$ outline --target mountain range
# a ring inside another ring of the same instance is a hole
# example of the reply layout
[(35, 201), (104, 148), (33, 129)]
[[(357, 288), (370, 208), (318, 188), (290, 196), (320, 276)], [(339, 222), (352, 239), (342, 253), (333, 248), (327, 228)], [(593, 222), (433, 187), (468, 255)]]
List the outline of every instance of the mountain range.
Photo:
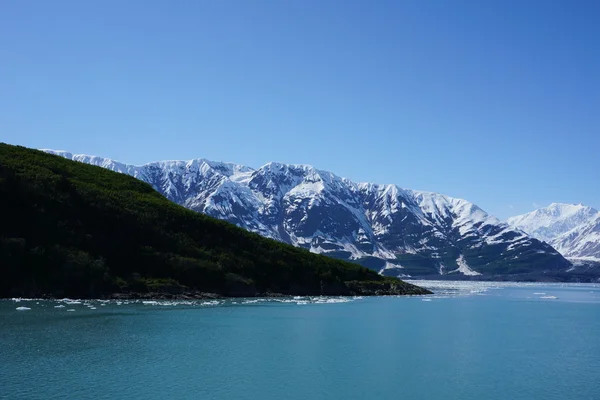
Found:
[(508, 224), (516, 229), (520, 229), (535, 237), (548, 243), (563, 255), (574, 263), (591, 262), (600, 262), (600, 212), (593, 208), (579, 204), (568, 204), (554, 203), (549, 206), (529, 213), (513, 217), (508, 219)]
[(470, 202), (435, 193), (411, 190), (392, 185), (357, 183), (311, 166), (269, 163), (257, 169), (241, 165), (198, 159), (186, 161), (159, 161), (139, 166), (129, 165), (105, 158), (45, 149), (48, 153), (130, 175), (148, 183), (170, 200), (198, 212), (230, 222), (261, 235), (333, 257), (359, 263), (389, 276), (406, 277), (469, 277), (475, 279), (497, 275), (525, 274), (542, 271), (565, 271), (572, 265), (549, 244), (491, 216)]

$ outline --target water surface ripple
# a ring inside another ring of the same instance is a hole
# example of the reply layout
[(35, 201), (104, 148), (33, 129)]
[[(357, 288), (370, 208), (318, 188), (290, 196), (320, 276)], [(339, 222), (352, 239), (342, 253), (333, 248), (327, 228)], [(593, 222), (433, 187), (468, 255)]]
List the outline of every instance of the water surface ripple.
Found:
[(315, 297), (197, 301), (128, 301), (11, 299), (0, 301), (0, 399), (146, 399), (534, 399), (555, 400), (600, 399), (600, 289), (598, 285), (443, 282), (416, 282), (434, 289), (436, 294), (422, 297), (329, 298)]

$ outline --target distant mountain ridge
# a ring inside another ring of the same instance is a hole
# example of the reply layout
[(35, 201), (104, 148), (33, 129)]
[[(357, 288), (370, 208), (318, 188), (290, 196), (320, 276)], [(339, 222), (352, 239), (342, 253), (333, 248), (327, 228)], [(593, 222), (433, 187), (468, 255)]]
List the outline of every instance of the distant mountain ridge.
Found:
[(198, 159), (187, 161), (161, 161), (139, 166), (127, 165), (110, 159), (45, 149), (49, 153), (131, 175), (150, 184), (169, 199), (188, 208), (232, 223), (265, 236), (338, 258), (355, 261), (388, 275), (408, 277), (435, 276), (472, 276), (496, 274), (515, 274), (546, 270), (563, 271), (570, 267), (569, 262), (550, 246), (492, 217), (470, 202), (434, 193), (404, 189), (397, 186), (354, 182), (308, 165), (269, 163), (257, 169), (235, 164)]
[(574, 260), (586, 260), (600, 262), (600, 212), (594, 208), (578, 204), (553, 203), (549, 206), (521, 215), (507, 219), (508, 224), (517, 229), (521, 229), (531, 235), (550, 244), (564, 256)]

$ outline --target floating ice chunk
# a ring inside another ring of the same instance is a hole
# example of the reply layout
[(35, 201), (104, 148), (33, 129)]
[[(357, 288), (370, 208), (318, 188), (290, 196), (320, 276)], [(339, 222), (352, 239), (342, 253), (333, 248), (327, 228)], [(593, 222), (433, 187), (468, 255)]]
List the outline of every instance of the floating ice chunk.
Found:
[(543, 296), (539, 298), (543, 299), (558, 299), (558, 297), (554, 296)]
[(54, 306), (54, 308), (65, 308), (65, 305), (56, 305), (58, 306)]
[(74, 305), (81, 304), (81, 302), (76, 300), (68, 300), (70, 301), (66, 301), (66, 304), (70, 305)]
[(318, 304), (327, 304), (342, 303), (346, 303), (351, 301), (350, 299), (346, 298), (324, 298), (314, 301)]
[(423, 298), (422, 301), (428, 302), (433, 301), (429, 298)]
[(31, 308), (27, 307), (23, 307), (23, 306), (21, 307), (17, 307), (16, 310), (19, 311), (24, 311), (31, 310)]
[(537, 295), (544, 295), (547, 293), (541, 292), (535, 292), (532, 294)]
[(89, 307), (90, 310), (95, 310), (98, 308), (94, 307)]
[(67, 309), (66, 311), (70, 312), (74, 312), (76, 310), (74, 309)]
[(160, 304), (156, 301), (142, 301), (143, 304), (148, 305), (155, 305)]

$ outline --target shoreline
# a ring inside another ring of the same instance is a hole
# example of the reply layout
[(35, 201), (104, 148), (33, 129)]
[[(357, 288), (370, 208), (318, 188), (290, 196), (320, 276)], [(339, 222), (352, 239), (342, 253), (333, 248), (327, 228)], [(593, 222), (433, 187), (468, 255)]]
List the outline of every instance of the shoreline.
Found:
[(279, 293), (275, 292), (257, 293), (242, 292), (235, 294), (224, 295), (212, 292), (192, 291), (175, 291), (171, 292), (165, 291), (139, 292), (118, 292), (99, 294), (91, 296), (81, 295), (74, 296), (51, 294), (47, 294), (0, 296), (0, 300), (13, 300), (17, 299), (38, 300), (59, 300), (63, 299), (94, 300), (185, 300), (189, 301), (202, 300), (221, 300), (247, 298), (268, 298), (307, 297), (354, 297), (361, 296), (365, 297), (388, 296), (422, 296), (436, 294), (425, 287), (427, 282), (454, 282), (461, 283), (474, 282), (496, 284), (509, 283), (522, 284), (574, 284), (589, 285), (600, 284), (600, 280), (575, 280), (571, 281), (550, 279), (546, 280), (516, 279), (498, 279), (498, 277), (472, 277), (460, 279), (451, 279), (445, 276), (439, 276), (429, 277), (403, 277), (405, 283), (418, 288), (418, 290), (405, 292), (399, 288), (364, 290), (358, 291), (353, 290), (344, 292), (338, 291), (327, 293)]
[[(120, 292), (97, 296), (77, 296), (69, 297), (62, 296), (46, 295), (27, 297), (20, 296), (6, 297), (0, 297), (0, 301), (4, 300), (19, 301), (34, 301), (86, 300), (107, 301), (167, 301), (171, 300), (184, 301), (213, 300), (222, 300), (270, 298), (318, 297), (341, 298), (366, 297), (395, 297), (400, 296), (404, 297), (425, 296), (436, 293), (432, 290), (423, 288), (423, 286), (418, 286), (428, 291), (425, 293), (407, 293), (403, 294), (385, 293), (339, 294), (288, 294), (268, 292), (249, 295), (227, 296), (216, 293), (204, 292), (191, 292), (177, 293), (155, 292), (132, 292), (126, 293)], [(492, 280), (469, 280), (417, 279), (407, 279), (407, 283), (414, 285), (418, 284), (422, 285), (426, 282), (438, 283), (442, 282), (473, 283), (537, 285), (558, 285), (562, 284), (575, 285), (598, 285), (600, 282), (568, 282), (546, 281), (524, 281)]]
[(0, 297), (0, 301), (4, 300), (19, 301), (50, 301), (73, 300), (77, 301), (82, 300), (111, 301), (150, 300), (158, 301), (165, 300), (191, 301), (202, 300), (222, 300), (272, 298), (316, 297), (335, 298), (376, 297), (395, 297), (400, 296), (404, 297), (419, 296), (425, 296), (435, 293), (431, 292), (430, 293), (414, 294), (373, 294), (341, 295), (310, 294), (306, 295), (273, 293), (258, 294), (251, 296), (224, 296), (212, 293), (204, 293), (193, 295), (186, 294), (180, 295), (174, 295), (162, 293), (115, 293), (107, 296), (99, 297), (59, 297), (53, 296), (31, 297)]
[(41, 293), (37, 292), (2, 294), (0, 299), (27, 298), (52, 299), (72, 298), (114, 300), (135, 299), (151, 300), (159, 299), (170, 300), (203, 300), (245, 298), (275, 298), (301, 296), (306, 297), (318, 296), (333, 297), (374, 296), (384, 296), (425, 295), (433, 293), (429, 290), (413, 284), (401, 281), (397, 282), (381, 281), (351, 281), (341, 285), (331, 285), (323, 288), (319, 291), (304, 291), (295, 290), (287, 293), (275, 292), (259, 292), (252, 290), (241, 290), (231, 291), (225, 294), (213, 292), (193, 290), (181, 286), (173, 287), (164, 287), (157, 290), (142, 291), (96, 292), (90, 294), (57, 292)]

